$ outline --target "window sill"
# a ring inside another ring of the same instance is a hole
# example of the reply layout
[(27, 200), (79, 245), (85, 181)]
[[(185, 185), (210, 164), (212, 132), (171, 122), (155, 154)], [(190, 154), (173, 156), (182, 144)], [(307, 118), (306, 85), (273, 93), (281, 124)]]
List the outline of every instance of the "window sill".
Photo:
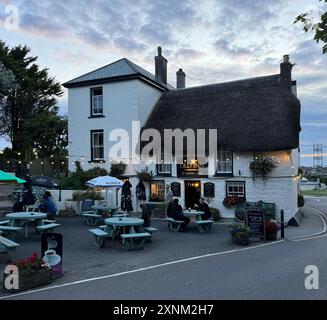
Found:
[(215, 173), (214, 177), (234, 177), (234, 174), (232, 173)]
[(88, 117), (89, 119), (98, 118), (105, 118), (105, 116), (103, 115), (93, 115)]
[(107, 161), (103, 160), (90, 160), (92, 161), (88, 161), (88, 163), (104, 163)]
[(157, 172), (157, 176), (170, 177), (172, 176), (172, 173), (165, 173)]

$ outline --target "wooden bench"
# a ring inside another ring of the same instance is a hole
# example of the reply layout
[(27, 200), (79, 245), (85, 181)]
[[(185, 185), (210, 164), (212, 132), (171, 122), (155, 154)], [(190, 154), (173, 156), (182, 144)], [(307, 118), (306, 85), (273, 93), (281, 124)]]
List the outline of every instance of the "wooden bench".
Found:
[(9, 225), (10, 221), (11, 220), (8, 220), (4, 221), (0, 221), (0, 225)]
[(57, 221), (53, 220), (44, 219), (42, 220), (44, 224), (46, 224), (57, 223), (55, 222)]
[(211, 229), (212, 225), (214, 221), (212, 220), (203, 220), (199, 221), (195, 221), (195, 222), (198, 226), (199, 232), (201, 233), (205, 232), (209, 232)]
[(6, 226), (0, 225), (0, 232), (1, 230), (3, 234), (10, 237), (14, 237), (18, 231), (22, 230), (22, 227), (18, 227)]
[(151, 239), (151, 234), (147, 232), (143, 233), (140, 233), (124, 234), (121, 235), (123, 242), (124, 247), (128, 250), (137, 250), (144, 249), (144, 244), (147, 239)]
[(109, 234), (103, 230), (99, 228), (95, 229), (89, 229), (89, 232), (94, 235), (95, 239), (95, 244), (99, 247), (97, 248), (102, 248), (104, 245), (106, 241), (106, 240), (109, 236)]
[(9, 239), (5, 238), (1, 236), (0, 237), (0, 253), (6, 255), (6, 262), (9, 263), (11, 262), (11, 259), (9, 255), (9, 251), (12, 251), (16, 249), (19, 245), (19, 244)]
[(82, 212), (81, 216), (85, 217), (85, 223), (88, 225), (94, 226), (97, 225), (99, 220), (103, 218), (102, 215), (100, 215), (96, 214), (96, 211), (85, 211), (87, 212)]
[(169, 229), (176, 232), (180, 231), (181, 225), (185, 223), (186, 222), (182, 221), (174, 220), (173, 218), (169, 218), (169, 217), (164, 220), (168, 222), (168, 225)]
[(41, 233), (47, 232), (51, 233), (53, 232), (55, 228), (60, 226), (60, 224), (56, 223), (50, 223), (52, 224), (48, 224), (37, 226), (36, 229)]

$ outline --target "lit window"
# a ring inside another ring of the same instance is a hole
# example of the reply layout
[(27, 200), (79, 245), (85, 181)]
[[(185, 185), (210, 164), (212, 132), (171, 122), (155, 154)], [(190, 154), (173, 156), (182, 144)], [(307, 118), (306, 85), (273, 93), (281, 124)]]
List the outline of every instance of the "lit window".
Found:
[(164, 181), (152, 181), (151, 184), (151, 195), (150, 200), (153, 201), (158, 202), (162, 202), (164, 201), (165, 189), (165, 185)]
[(92, 103), (91, 110), (91, 114), (92, 116), (96, 116), (103, 115), (103, 89), (101, 88), (94, 88), (92, 89), (91, 90), (91, 105)]
[(235, 197), (233, 196), (244, 198), (245, 196), (245, 182), (226, 182), (226, 196), (229, 197)]

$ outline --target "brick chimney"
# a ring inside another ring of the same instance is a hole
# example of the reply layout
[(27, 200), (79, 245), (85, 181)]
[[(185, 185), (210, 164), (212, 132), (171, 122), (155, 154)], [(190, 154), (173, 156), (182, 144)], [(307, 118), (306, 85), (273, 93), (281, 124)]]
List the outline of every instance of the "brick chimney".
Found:
[(165, 84), (167, 84), (167, 66), (168, 60), (164, 57), (162, 55), (162, 49), (159, 45), (158, 50), (158, 56), (155, 57), (155, 76), (156, 80)]
[(284, 55), (283, 58), (283, 63), (281, 63), (280, 68), (280, 82), (283, 87), (291, 91), (292, 89), (292, 70), (293, 66), (290, 62), (289, 55)]
[(184, 89), (185, 87), (185, 82), (186, 76), (185, 71), (184, 73), (182, 69), (178, 69), (180, 70), (176, 72), (177, 80), (177, 86), (176, 84), (177, 89)]

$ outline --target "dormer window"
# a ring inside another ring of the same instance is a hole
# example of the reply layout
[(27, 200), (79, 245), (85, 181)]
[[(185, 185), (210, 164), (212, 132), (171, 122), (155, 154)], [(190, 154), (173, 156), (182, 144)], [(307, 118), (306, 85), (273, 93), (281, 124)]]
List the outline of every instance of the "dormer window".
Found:
[(103, 88), (101, 87), (97, 87), (99, 88), (92, 88), (91, 91), (91, 117), (94, 117), (103, 116)]

